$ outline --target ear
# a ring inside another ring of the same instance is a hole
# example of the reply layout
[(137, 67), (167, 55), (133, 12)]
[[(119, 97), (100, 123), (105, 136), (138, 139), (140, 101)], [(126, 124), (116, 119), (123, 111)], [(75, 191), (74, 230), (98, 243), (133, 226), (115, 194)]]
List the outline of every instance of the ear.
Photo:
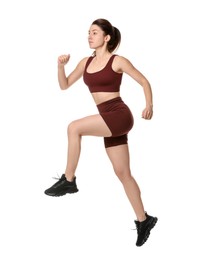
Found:
[(111, 36), (110, 35), (106, 35), (105, 38), (105, 42), (109, 42), (111, 38)]

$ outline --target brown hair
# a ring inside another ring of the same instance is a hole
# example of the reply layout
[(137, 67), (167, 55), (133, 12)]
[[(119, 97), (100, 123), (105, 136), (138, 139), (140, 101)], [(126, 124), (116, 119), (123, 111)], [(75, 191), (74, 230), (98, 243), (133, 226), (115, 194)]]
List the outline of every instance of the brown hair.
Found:
[(96, 19), (92, 24), (92, 25), (96, 25), (98, 26), (104, 31), (105, 35), (110, 35), (111, 38), (110, 39), (107, 45), (107, 48), (110, 53), (111, 53), (116, 49), (119, 47), (121, 40), (121, 36), (120, 32), (116, 27), (112, 26), (112, 25), (108, 20), (104, 19)]

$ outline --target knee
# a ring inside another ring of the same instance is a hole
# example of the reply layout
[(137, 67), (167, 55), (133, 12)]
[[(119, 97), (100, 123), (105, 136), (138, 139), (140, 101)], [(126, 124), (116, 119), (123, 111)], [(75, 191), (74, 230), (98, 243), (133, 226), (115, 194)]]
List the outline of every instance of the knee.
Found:
[(131, 173), (129, 168), (125, 169), (127, 168), (118, 167), (114, 167), (114, 170), (116, 175), (122, 183), (130, 180), (131, 178)]
[(78, 121), (76, 120), (74, 121), (73, 121), (68, 125), (67, 132), (69, 136), (72, 135), (80, 135), (78, 124)]

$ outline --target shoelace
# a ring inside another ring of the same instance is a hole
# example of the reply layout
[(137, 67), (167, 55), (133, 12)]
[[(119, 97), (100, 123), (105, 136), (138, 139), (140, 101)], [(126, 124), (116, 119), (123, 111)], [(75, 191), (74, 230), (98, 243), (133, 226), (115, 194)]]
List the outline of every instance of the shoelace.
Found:
[(60, 180), (61, 178), (59, 174), (57, 172), (58, 177), (51, 177), (56, 180)]

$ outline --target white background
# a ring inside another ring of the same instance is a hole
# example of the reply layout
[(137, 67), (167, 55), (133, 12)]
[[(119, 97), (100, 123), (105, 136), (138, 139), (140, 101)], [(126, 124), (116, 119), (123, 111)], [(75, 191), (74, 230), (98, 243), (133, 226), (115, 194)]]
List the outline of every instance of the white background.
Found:
[[(0, 229), (1, 243), (0, 258), (5, 260), (20, 259), (52, 259), (148, 259), (212, 259), (213, 255), (210, 247), (212, 243), (212, 187), (211, 176), (213, 172), (212, 161), (212, 90), (213, 85), (212, 72), (213, 65), (212, 14), (210, 0), (194, 1), (145, 0), (117, 1), (70, 1), (66, 0), (54, 1), (21, 1), (7, 0), (0, 3), (0, 26), (1, 30), (0, 53), (0, 167), (1, 180), (0, 197), (1, 202)], [(121, 95), (134, 114), (135, 124), (129, 136), (132, 172), (141, 188), (145, 208), (149, 214), (157, 216), (159, 220), (147, 243), (140, 248), (135, 247), (136, 233), (134, 223), (135, 216), (121, 185), (115, 176), (104, 149), (102, 138), (90, 137), (83, 138), (80, 162), (76, 173), (79, 193), (58, 198), (44, 196), (44, 190), (55, 182), (51, 177), (63, 174), (66, 162), (67, 141), (66, 131), (68, 123), (75, 119), (98, 112), (82, 79), (67, 91), (60, 91), (57, 80), (57, 58), (60, 54), (71, 53), (71, 60), (66, 69), (68, 74), (83, 57), (91, 55), (92, 51), (88, 46), (87, 37), (89, 26), (96, 18), (106, 18), (121, 31), (122, 37), (121, 45), (117, 53), (129, 59), (149, 80), (153, 88), (154, 100), (154, 118), (150, 121), (141, 120), (141, 112), (145, 105), (142, 88), (130, 78), (125, 75), (122, 82)]]

